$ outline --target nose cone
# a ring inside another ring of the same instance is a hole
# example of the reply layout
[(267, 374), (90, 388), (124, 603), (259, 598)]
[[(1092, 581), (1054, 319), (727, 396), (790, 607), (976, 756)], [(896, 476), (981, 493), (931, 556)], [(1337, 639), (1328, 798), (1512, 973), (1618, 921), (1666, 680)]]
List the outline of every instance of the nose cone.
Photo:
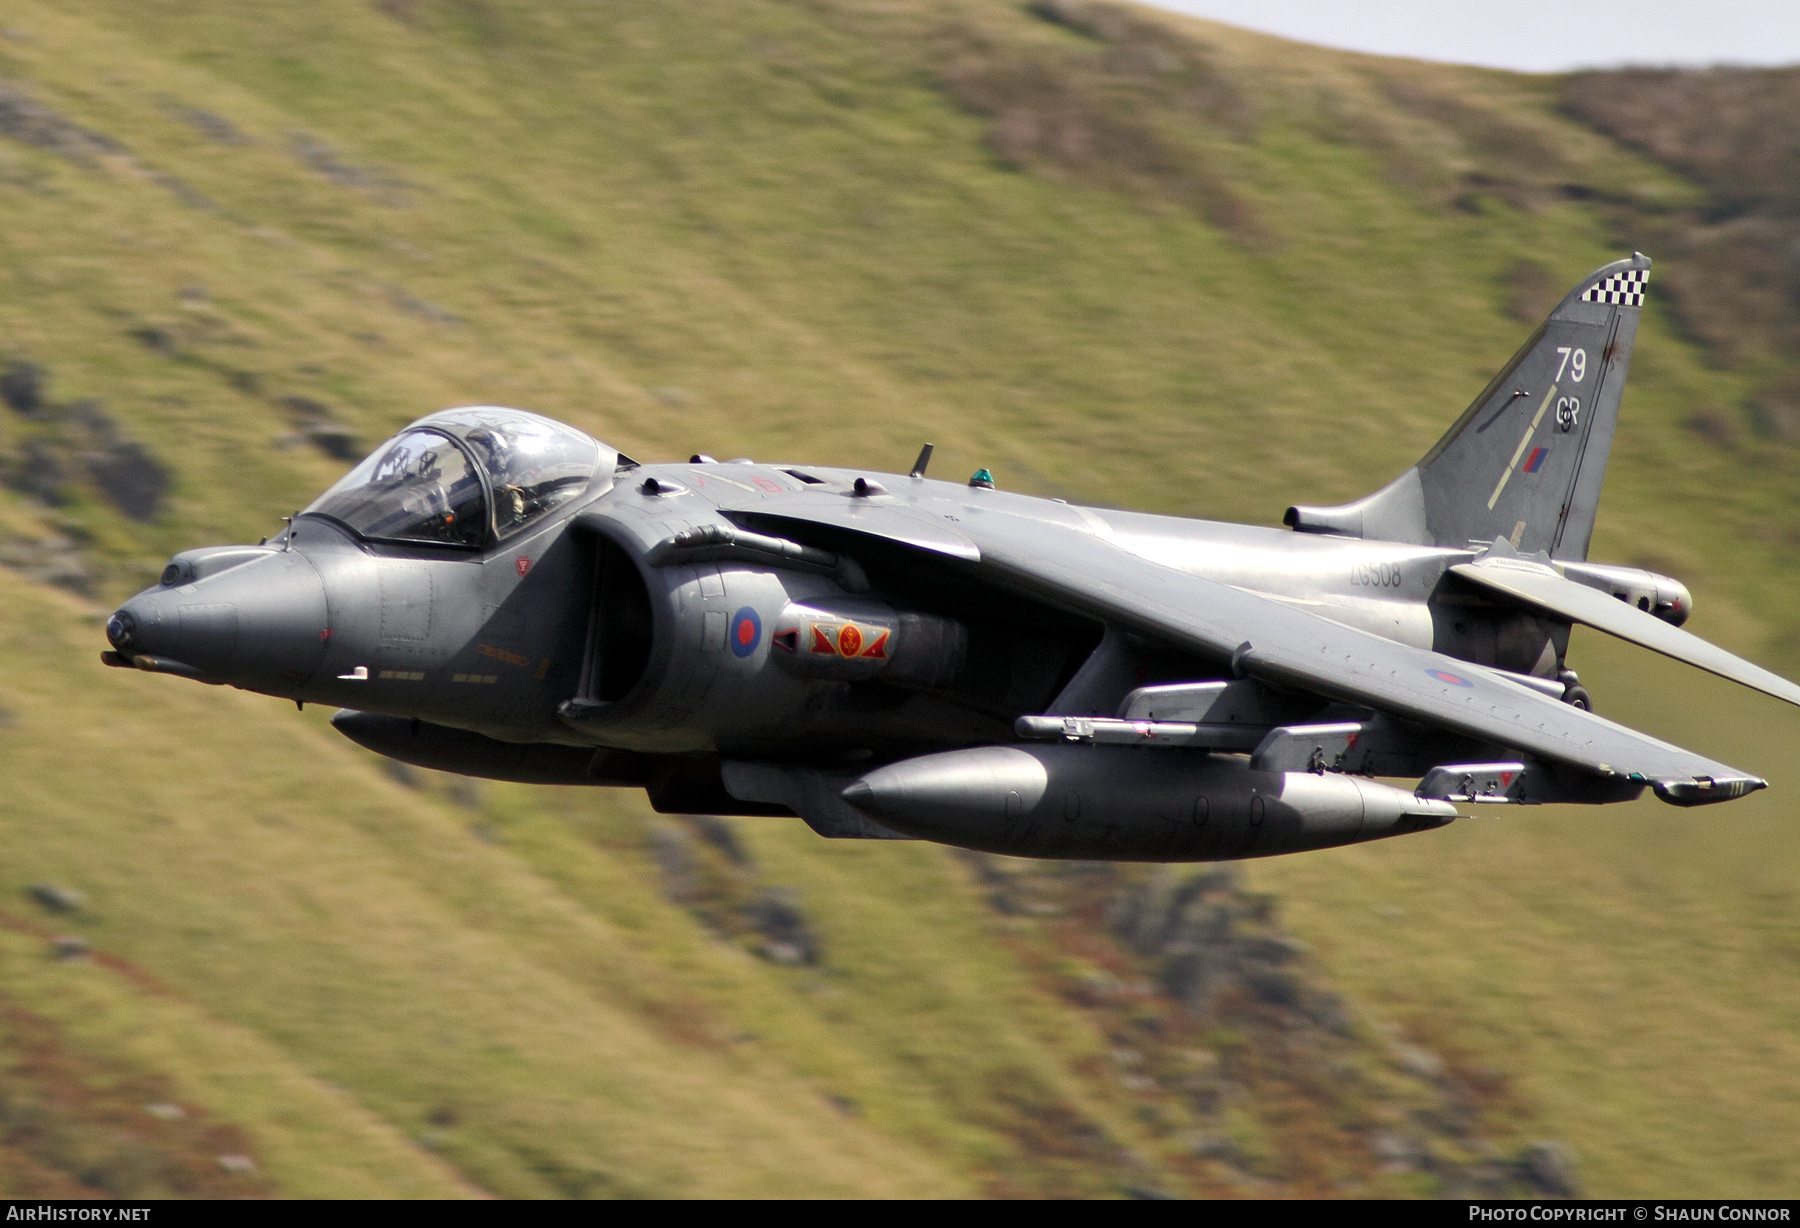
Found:
[(107, 637), (114, 649), (127, 654), (132, 652), (136, 643), (137, 620), (134, 614), (123, 608), (111, 616), (106, 626)]
[(251, 555), (233, 566), (190, 583), (162, 584), (135, 595), (107, 623), (107, 636), (116, 651), (148, 668), (233, 683), (254, 690), (286, 695), (311, 679), (323, 656), (329, 631), (325, 590), (319, 574), (305, 554), (296, 550), (268, 550)]
[(1035, 811), (1049, 789), (1049, 772), (1042, 756), (1016, 747), (993, 746), (929, 755), (902, 761), (873, 770), (843, 790), (841, 797), (853, 807), (912, 834), (932, 833), (925, 838), (942, 838), (942, 833), (1004, 828), (1007, 823)]

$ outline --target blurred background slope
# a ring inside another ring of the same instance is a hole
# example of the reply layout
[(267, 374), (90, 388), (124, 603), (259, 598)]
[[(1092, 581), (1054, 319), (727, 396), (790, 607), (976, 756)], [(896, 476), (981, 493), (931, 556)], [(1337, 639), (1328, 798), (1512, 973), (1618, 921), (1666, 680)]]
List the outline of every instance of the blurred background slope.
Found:
[(489, 785), (397, 769), (273, 701), (100, 667), (101, 620), (181, 547), (260, 538), (405, 420), (453, 403), (510, 403), (562, 418), (645, 460), (705, 452), (900, 468), (931, 438), (945, 472), (989, 466), (1008, 487), (1083, 501), (1272, 524), (1289, 501), (1332, 502), (1374, 489), (1419, 455), (1577, 276), (1638, 246), (1658, 259), (1594, 555), (1676, 573), (1696, 591), (1695, 630), (1790, 674), (1800, 669), (1794, 466), (1800, 441), (1800, 186), (1790, 70), (1632, 71), (1537, 77), (1338, 53), (1136, 7), (1079, 0), (671, 0), (658, 6), (429, 0), (270, 5), (17, 0), (0, 36), (0, 764), (0, 1189), (7, 1193), (457, 1195), (1792, 1193), (1800, 1128), (1800, 853), (1793, 838), (1799, 720), (1773, 703), (1577, 632), (1573, 659), (1605, 712), (1771, 777), (1774, 788), (1728, 808), (1501, 811), (1411, 839), (1224, 870), (1035, 865), (932, 848), (821, 842), (795, 821), (662, 819), (636, 795)]

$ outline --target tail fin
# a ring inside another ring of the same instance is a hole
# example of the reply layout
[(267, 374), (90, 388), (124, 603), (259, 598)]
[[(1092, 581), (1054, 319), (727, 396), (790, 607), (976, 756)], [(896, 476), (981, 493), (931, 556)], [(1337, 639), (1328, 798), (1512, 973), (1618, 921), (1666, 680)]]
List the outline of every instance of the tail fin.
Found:
[(1358, 502), (1331, 508), (1290, 507), (1283, 521), (1296, 530), (1445, 546), (1487, 545), (1501, 537), (1522, 554), (1546, 553), (1559, 559), (1586, 559), (1651, 263), (1642, 253), (1597, 270), (1578, 284), (1428, 453), (1390, 485)]

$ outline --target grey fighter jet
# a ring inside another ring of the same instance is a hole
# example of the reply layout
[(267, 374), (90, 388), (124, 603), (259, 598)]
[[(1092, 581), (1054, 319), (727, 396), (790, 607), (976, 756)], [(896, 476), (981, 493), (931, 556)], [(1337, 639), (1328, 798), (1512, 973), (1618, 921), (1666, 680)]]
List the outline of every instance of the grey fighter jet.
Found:
[(984, 469), (964, 484), (926, 478), (929, 444), (908, 475), (748, 460), (642, 464), (557, 421), (504, 407), (455, 408), (413, 422), (297, 516), (274, 543), (187, 550), (109, 620), (107, 663), (341, 707), (332, 723), (361, 746), (416, 765), (501, 780), (644, 788), (660, 812), (798, 816), (824, 837), (918, 838), (1021, 856), (1172, 861), (1247, 858), (1364, 841), (1448, 824), (1458, 803), (1618, 803), (1651, 790), (1678, 806), (1733, 800), (1766, 782), (1599, 716), (1566, 659), (1571, 624), (1583, 623), (1800, 705), (1800, 687), (1680, 630), (1692, 600), (1676, 579), (1586, 559), (1651, 262), (1639, 254), (1585, 277), (1421, 460), (1383, 489), (1344, 507), (1289, 507), (1282, 530), (1101, 509), (1002, 492)]

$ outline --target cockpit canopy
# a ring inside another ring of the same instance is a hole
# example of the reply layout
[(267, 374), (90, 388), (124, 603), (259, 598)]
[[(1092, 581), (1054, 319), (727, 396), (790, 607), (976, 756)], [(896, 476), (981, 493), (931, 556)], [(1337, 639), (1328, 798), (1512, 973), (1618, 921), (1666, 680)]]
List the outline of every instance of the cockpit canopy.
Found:
[(478, 548), (513, 535), (586, 491), (597, 471), (611, 471), (617, 455), (580, 431), (539, 415), (500, 407), (470, 407), (439, 412), (413, 423), (353, 469), (302, 513), (331, 517), (367, 539)]

